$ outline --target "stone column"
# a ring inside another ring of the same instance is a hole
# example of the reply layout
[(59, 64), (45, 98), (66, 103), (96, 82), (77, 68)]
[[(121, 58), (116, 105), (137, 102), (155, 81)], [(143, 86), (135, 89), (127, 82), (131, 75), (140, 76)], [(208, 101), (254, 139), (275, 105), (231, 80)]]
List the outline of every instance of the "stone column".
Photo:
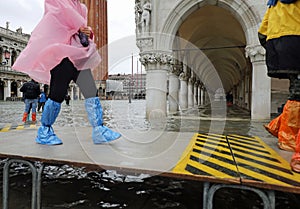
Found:
[(180, 75), (179, 80), (180, 78), (180, 83), (179, 100), (179, 105), (181, 110), (186, 110), (188, 107), (188, 96), (187, 98), (188, 92), (187, 76), (183, 71)]
[(71, 91), (70, 94), (71, 100), (74, 100), (74, 90), (75, 86), (73, 85), (70, 86)]
[(245, 100), (244, 96), (244, 92), (245, 92), (244, 88), (245, 86), (244, 81), (244, 77), (243, 77), (239, 84), (238, 91), (239, 98), (238, 99), (238, 104), (239, 106), (244, 108), (244, 98)]
[(23, 83), (22, 82), (18, 82), (17, 93), (17, 97), (22, 97), (22, 92), (20, 90), (21, 86), (22, 88)]
[(181, 66), (173, 66), (171, 73), (169, 75), (169, 94), (168, 98), (169, 104), (169, 111), (170, 113), (174, 113), (178, 111), (179, 109), (179, 94), (180, 82), (178, 77), (180, 73), (181, 69)]
[(76, 85), (75, 90), (75, 100), (80, 100), (80, 90)]
[(194, 107), (194, 86), (195, 80), (193, 77), (189, 79), (188, 84), (188, 108), (190, 108)]
[(201, 90), (201, 105), (205, 105), (205, 91), (202, 87)]
[(198, 89), (198, 106), (202, 105), (201, 100), (201, 93), (202, 95), (201, 89), (201, 85), (199, 82)]
[(154, 118), (158, 118), (165, 117), (167, 113), (167, 75), (173, 60), (171, 55), (160, 53), (149, 53), (141, 55), (141, 62), (145, 67), (147, 73), (146, 78), (146, 119)]
[(250, 57), (252, 64), (253, 69), (252, 70), (252, 95), (251, 104), (251, 118), (259, 120), (262, 119), (270, 119), (271, 107), (271, 79), (267, 75), (267, 67), (265, 63), (265, 51), (263, 47), (259, 45), (252, 45), (246, 47), (246, 55)]
[(11, 80), (7, 80), (7, 86), (4, 92), (4, 99), (5, 101), (7, 97), (11, 97)]
[(194, 107), (197, 107), (198, 105), (198, 89), (199, 81), (196, 81), (194, 84)]

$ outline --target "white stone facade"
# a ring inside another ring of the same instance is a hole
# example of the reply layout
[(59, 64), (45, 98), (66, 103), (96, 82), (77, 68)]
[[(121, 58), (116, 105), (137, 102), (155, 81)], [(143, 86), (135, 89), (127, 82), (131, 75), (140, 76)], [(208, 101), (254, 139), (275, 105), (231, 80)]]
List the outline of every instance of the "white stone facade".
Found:
[(30, 35), (22, 33), (22, 29), (20, 27), (16, 32), (9, 29), (9, 23), (7, 23), (6, 28), (0, 27), (0, 100), (20, 100), (22, 94), (19, 90), (23, 83), (31, 79), (28, 76), (22, 73), (18, 72), (12, 70), (11, 67), (15, 61), (20, 52), (24, 49), (28, 42)]
[[(22, 92), (20, 92), (20, 89), (23, 84), (32, 79), (28, 75), (20, 72), (14, 71), (12, 68), (12, 66), (21, 52), (26, 46), (29, 40), (30, 36), (31, 35), (23, 33), (21, 28), (17, 29), (17, 31), (13, 31), (9, 29), (9, 23), (7, 23), (6, 28), (0, 27), (0, 100), (7, 101), (18, 101), (22, 99)], [(69, 89), (69, 93), (72, 99), (82, 99), (83, 97), (77, 85), (72, 82)], [(44, 85), (45, 84), (40, 84), (41, 88), (48, 92), (49, 88)]]
[(234, 103), (244, 108), (251, 110), (251, 119), (266, 119), (270, 118), (271, 102), (271, 81), (267, 74), (267, 69), (265, 63), (265, 52), (259, 43), (257, 32), (266, 9), (266, 1), (248, 0), (136, 0), (136, 23), (137, 45), (140, 50), (141, 61), (147, 72), (147, 82), (146, 97), (147, 101), (146, 114), (148, 118), (154, 116), (164, 116), (169, 113), (184, 110), (211, 102), (217, 89), (224, 89), (225, 93), (232, 92), (234, 99)]

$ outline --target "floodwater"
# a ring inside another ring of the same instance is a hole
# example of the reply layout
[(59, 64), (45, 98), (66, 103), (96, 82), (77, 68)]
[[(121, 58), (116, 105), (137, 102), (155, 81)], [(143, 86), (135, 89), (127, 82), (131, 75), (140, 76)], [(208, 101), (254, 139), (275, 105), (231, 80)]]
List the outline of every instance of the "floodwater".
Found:
[[(92, 209), (107, 208), (118, 209), (122, 208), (131, 209), (202, 209), (202, 190), (203, 186), (201, 182), (140, 174), (136, 176), (130, 175), (123, 175), (111, 170), (100, 172), (88, 172), (81, 168), (72, 167), (65, 165), (61, 166), (46, 166), (42, 177), (42, 209)], [(208, 106), (187, 111), (180, 115), (169, 115), (160, 124), (164, 131), (205, 132), (221, 131), (225, 134), (233, 134), (252, 135), (264, 137), (270, 137), (261, 126), (268, 121), (251, 121), (249, 112), (235, 107), (228, 108), (226, 112), (227, 121), (222, 120), (218, 117), (211, 118), (212, 111)], [(103, 101), (104, 119), (107, 126), (114, 128), (129, 129), (135, 131), (143, 131), (153, 128), (157, 125), (155, 119), (145, 120), (145, 100), (133, 100), (130, 104), (126, 101)], [(31, 175), (25, 165), (17, 164), (11, 168), (9, 209), (31, 209)], [(216, 194), (214, 200), (214, 209), (257, 209), (264, 208), (261, 200), (255, 193), (232, 189), (221, 189)], [(83, 101), (72, 101), (69, 107), (62, 103), (62, 109), (55, 125), (78, 127), (89, 126), (84, 109)], [(20, 122), (24, 106), (23, 102), (0, 102), (0, 125), (10, 123), (15, 124)], [(276, 192), (276, 209), (300, 209), (300, 196), (290, 193)], [(3, 158), (0, 162), (1, 169), (5, 161)], [(2, 180), (2, 168), (0, 172)], [(2, 183), (0, 193), (2, 194)]]

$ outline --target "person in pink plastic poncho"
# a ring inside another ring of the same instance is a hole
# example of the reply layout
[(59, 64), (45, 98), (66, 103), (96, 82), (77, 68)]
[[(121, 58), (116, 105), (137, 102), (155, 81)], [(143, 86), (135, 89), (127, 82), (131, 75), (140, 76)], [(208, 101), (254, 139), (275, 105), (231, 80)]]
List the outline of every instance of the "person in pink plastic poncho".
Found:
[[(55, 134), (52, 127), (60, 111), (62, 103), (69, 87), (69, 83), (73, 80), (79, 87), (85, 98), (85, 106), (89, 121), (93, 128), (92, 136), (94, 144), (100, 144), (112, 141), (120, 137), (119, 133), (115, 132), (103, 125), (103, 113), (96, 87), (91, 71), (94, 68), (100, 63), (101, 59), (99, 54), (93, 41), (93, 34), (91, 28), (87, 26), (87, 7), (78, 0), (45, 0), (45, 11), (41, 20), (33, 31), (27, 46), (18, 57), (12, 68), (15, 70), (28, 74), (31, 78), (41, 83), (50, 84), (50, 90), (48, 98), (45, 104), (41, 120), (41, 125), (38, 130), (36, 142), (40, 144), (53, 145), (62, 144), (62, 141)], [(79, 33), (86, 38), (84, 45), (79, 37)]]

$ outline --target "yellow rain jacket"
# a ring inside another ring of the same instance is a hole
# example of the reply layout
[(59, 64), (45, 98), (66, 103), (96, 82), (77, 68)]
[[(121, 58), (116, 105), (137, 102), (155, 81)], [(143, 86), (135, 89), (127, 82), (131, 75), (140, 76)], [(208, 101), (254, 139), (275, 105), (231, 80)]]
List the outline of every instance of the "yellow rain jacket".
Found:
[(266, 40), (277, 38), (282, 37), (280, 36), (295, 35), (300, 35), (300, 2), (299, 0), (294, 3), (288, 4), (284, 4), (282, 3), (278, 0), (277, 4), (268, 8), (265, 14), (258, 32), (266, 36)]

